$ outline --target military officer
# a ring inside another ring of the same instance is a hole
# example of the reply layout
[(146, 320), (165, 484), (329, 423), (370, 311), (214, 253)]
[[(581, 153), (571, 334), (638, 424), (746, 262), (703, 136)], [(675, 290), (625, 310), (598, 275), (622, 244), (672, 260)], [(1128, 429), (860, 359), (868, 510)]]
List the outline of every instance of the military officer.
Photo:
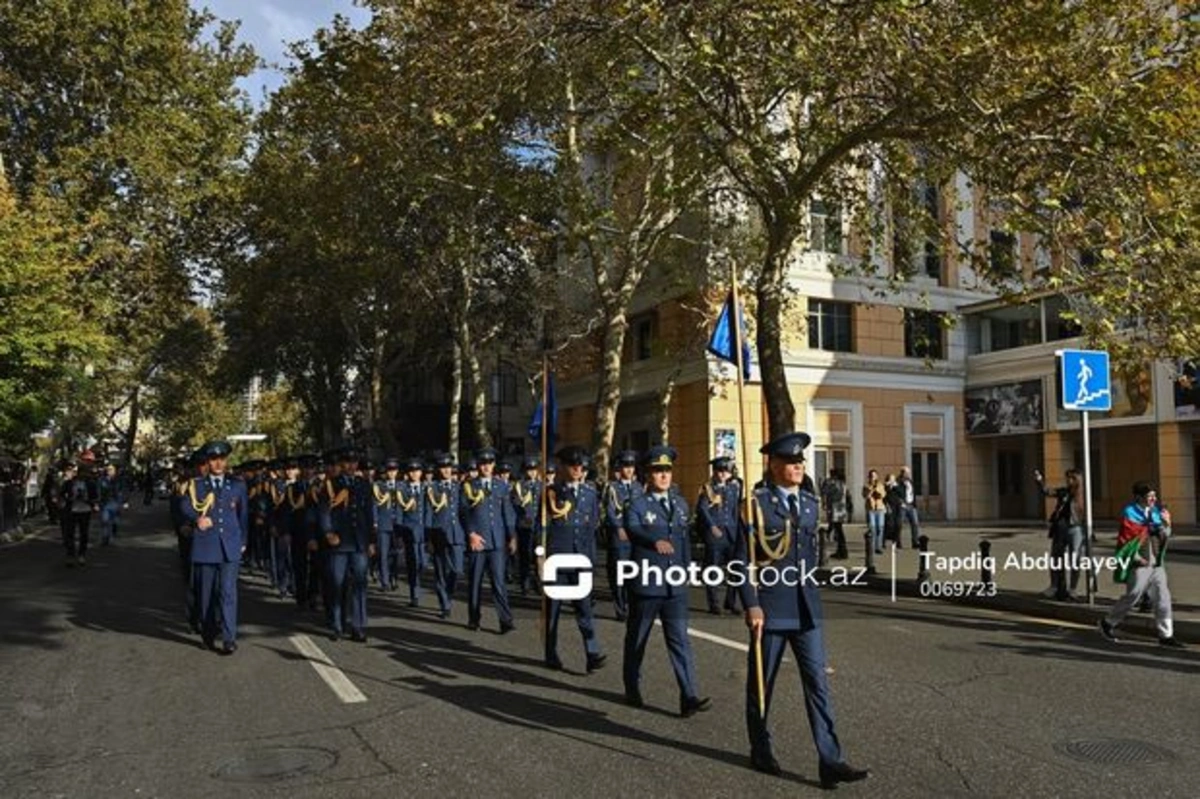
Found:
[(309, 531), (310, 541), (309, 547), (310, 561), (313, 569), (310, 573), (311, 579), (309, 609), (315, 609), (316, 597), (320, 596), (323, 609), (328, 615), (330, 604), (328, 582), (328, 557), (330, 549), (321, 531), (321, 508), (332, 478), (338, 474), (336, 452), (331, 450), (316, 457), (312, 473), (308, 482), (308, 512), (306, 516), (306, 525)]
[(321, 530), (327, 546), (328, 616), (332, 640), (337, 640), (344, 635), (343, 617), (344, 601), (349, 594), (351, 636), (354, 641), (365, 642), (367, 623), (367, 579), (368, 561), (375, 551), (375, 527), (372, 490), (368, 481), (358, 474), (359, 453), (353, 447), (346, 447), (337, 455), (341, 472), (335, 477), (327, 478), (321, 506)]
[(480, 627), (482, 590), (484, 575), (488, 575), (498, 616), (500, 633), (505, 634), (515, 629), (505, 582), (505, 564), (508, 555), (516, 550), (515, 516), (509, 495), (507, 483), (493, 476), (496, 454), (494, 449), (486, 446), (476, 454), (479, 476), (463, 483), (460, 507), (460, 522), (467, 535), (468, 548), (466, 565), (469, 582), (469, 611), (468, 628), (475, 631)]
[[(676, 586), (642, 570), (630, 586), (630, 603), (624, 650), (624, 682), (627, 703), (635, 707), (644, 707), (640, 686), (640, 671), (647, 643), (655, 621), (661, 621), (669, 654), (680, 692), (680, 713), (685, 718), (709, 709), (712, 701), (698, 696), (694, 657), (687, 634), (688, 614), (688, 585)], [(646, 491), (634, 497), (627, 510), (624, 525), (632, 544), (632, 561), (660, 569), (662, 579), (672, 565), (686, 570), (691, 561), (688, 506), (683, 497), (671, 491), (673, 467), (677, 454), (672, 447), (656, 446), (648, 451), (644, 460), (647, 476)]]
[[(563, 468), (563, 477), (547, 487), (546, 557), (563, 554), (582, 554), (595, 563), (597, 535), (600, 523), (601, 505), (598, 492), (594, 486), (584, 481), (585, 472), (591, 458), (580, 446), (568, 446), (559, 451), (557, 457)], [(607, 658), (601, 651), (595, 629), (591, 602), (589, 597), (570, 602), (574, 607), (578, 626), (583, 638), (588, 674), (604, 666)], [(558, 627), (563, 601), (549, 598), (545, 642), (545, 663), (550, 669), (561, 670), (563, 666), (557, 651)], [(557, 583), (578, 584), (578, 573), (561, 571), (556, 576)]]
[(284, 487), (281, 519), (289, 541), (293, 595), (298, 609), (304, 609), (312, 600), (312, 592), (316, 587), (316, 582), (312, 576), (315, 565), (316, 540), (309, 522), (310, 516), (309, 487), (316, 458), (310, 455), (304, 455), (295, 459), (295, 479), (290, 477)]
[(182, 509), (183, 515), (194, 527), (191, 560), (193, 568), (193, 586), (198, 594), (198, 613), (204, 645), (214, 650), (218, 614), (220, 618), (222, 642), (221, 655), (232, 655), (236, 650), (238, 587), (238, 573), (241, 557), (245, 549), (249, 524), (249, 502), (245, 482), (226, 473), (231, 446), (225, 441), (212, 441), (203, 446), (202, 453), (208, 465), (208, 477), (192, 479)]
[(627, 560), (631, 557), (632, 545), (624, 525), (625, 515), (632, 500), (642, 492), (642, 487), (636, 480), (637, 452), (626, 450), (619, 453), (616, 458), (614, 479), (606, 487), (604, 493), (604, 511), (607, 551), (606, 571), (609, 584), (614, 600), (615, 618), (623, 622), (628, 616), (628, 589), (617, 582), (617, 563), (621, 560)]
[(273, 486), (274, 512), (271, 526), (274, 540), (276, 585), (281, 598), (297, 595), (298, 565), (305, 562), (303, 558), (296, 558), (298, 548), (303, 553), (306, 536), (304, 526), (305, 488), (301, 478), (301, 464), (298, 456), (282, 460), (283, 474)]
[(512, 484), (512, 494), (516, 516), (518, 547), (517, 575), (520, 595), (526, 596), (531, 587), (536, 589), (536, 577), (534, 573), (535, 556), (534, 551), (540, 539), (541, 531), (541, 514), (542, 482), (538, 475), (539, 461), (537, 457), (530, 456), (525, 458), (522, 464), (523, 478)]
[[(805, 487), (805, 450), (812, 441), (806, 433), (779, 435), (760, 450), (768, 459), (768, 480), (754, 492), (752, 506), (753, 518), (739, 549), (739, 560), (757, 565), (741, 588), (751, 635), (746, 694), (746, 716), (753, 768), (777, 776), (783, 772), (773, 753), (771, 737), (766, 726), (775, 679), (785, 648), (790, 646), (800, 669), (808, 719), (819, 756), (819, 775), (822, 787), (832, 788), (841, 782), (853, 782), (869, 777), (869, 772), (846, 765), (834, 727), (834, 713), (825, 671), (826, 661), (822, 633), (822, 611), (818, 588), (802, 575), (817, 564), (816, 542), (820, 506), (817, 497)], [(759, 713), (755, 641), (760, 635), (764, 684), (763, 713)]]
[[(710, 461), (713, 475), (711, 481), (704, 485), (697, 501), (697, 513), (700, 530), (705, 546), (704, 567), (714, 566), (724, 569), (736, 552), (740, 516), (739, 511), (740, 496), (737, 483), (731, 480), (731, 459), (727, 457), (718, 457)], [(720, 616), (719, 589), (714, 585), (707, 585), (706, 594), (709, 613)], [(724, 608), (731, 613), (737, 613), (737, 591), (731, 586), (725, 586)]]
[(409, 458), (404, 464), (405, 479), (400, 483), (396, 493), (398, 516), (398, 530), (403, 542), (406, 573), (409, 589), (409, 607), (418, 607), (421, 595), (420, 577), (425, 565), (425, 535), (424, 528), (425, 506), (425, 494), (422, 479), (424, 464), (420, 458)]
[(395, 573), (393, 567), (394, 553), (400, 542), (395, 538), (400, 519), (398, 501), (400, 460), (395, 457), (390, 457), (385, 460), (382, 479), (375, 481), (373, 488), (377, 534), (378, 561), (381, 589), (386, 592), (394, 590)]
[(454, 477), (454, 462), (449, 454), (441, 453), (434, 458), (433, 465), (436, 471), (436, 479), (432, 480), (426, 488), (424, 526), (432, 549), (435, 580), (435, 592), (438, 600), (440, 618), (445, 619), (449, 617), (454, 593), (459, 575), (463, 572), (465, 538), (459, 517), (461, 485)]

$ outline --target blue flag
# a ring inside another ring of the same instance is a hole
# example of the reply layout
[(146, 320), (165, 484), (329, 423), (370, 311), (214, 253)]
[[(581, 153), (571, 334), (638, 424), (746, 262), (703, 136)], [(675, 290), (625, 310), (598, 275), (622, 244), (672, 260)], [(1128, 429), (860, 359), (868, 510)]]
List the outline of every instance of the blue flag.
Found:
[[(722, 360), (736, 364), (737, 358), (735, 354), (737, 333), (733, 326), (733, 294), (731, 290), (723, 306), (707, 346), (707, 351)], [(743, 379), (750, 380), (751, 351), (748, 340), (744, 315), (739, 308), (738, 320), (739, 318), (742, 343), (742, 363)]]
[(546, 397), (549, 410), (547, 415), (540, 400), (537, 406), (528, 428), (528, 435), (535, 440), (541, 442), (543, 419), (548, 415), (549, 423), (547, 434), (548, 446), (550, 452), (554, 451), (557, 423), (557, 408), (554, 378), (551, 372), (547, 378), (548, 382), (546, 393)]

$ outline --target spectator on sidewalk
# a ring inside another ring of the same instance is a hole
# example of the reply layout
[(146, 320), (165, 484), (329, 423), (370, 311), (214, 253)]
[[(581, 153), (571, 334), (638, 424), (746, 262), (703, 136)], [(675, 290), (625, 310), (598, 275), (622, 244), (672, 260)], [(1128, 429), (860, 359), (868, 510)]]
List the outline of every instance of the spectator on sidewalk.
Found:
[(902, 520), (907, 520), (910, 530), (912, 547), (917, 549), (920, 532), (918, 511), (915, 504), (916, 494), (909, 466), (905, 466), (901, 468), (898, 481), (902, 491), (903, 499), (901, 507)]
[(903, 490), (895, 475), (889, 473), (886, 477), (884, 484), (885, 494), (884, 502), (887, 510), (885, 520), (885, 539), (897, 549), (903, 549), (901, 542), (901, 518), (903, 503)]
[(30, 467), (28, 475), (25, 481), (24, 500), (24, 506), (22, 510), (22, 518), (31, 518), (37, 511), (37, 505), (40, 493), (40, 475), (37, 465), (33, 463)]
[(883, 550), (885, 519), (887, 512), (887, 507), (885, 503), (886, 489), (876, 470), (870, 469), (868, 474), (866, 483), (862, 489), (862, 493), (869, 531), (872, 537), (872, 545), (876, 554), (881, 554)]
[(844, 526), (848, 518), (851, 499), (845, 480), (844, 473), (839, 469), (830, 469), (829, 476), (821, 483), (821, 502), (827, 523), (828, 535), (833, 537), (836, 543), (835, 559), (846, 559), (848, 555)]
[(1163, 553), (1171, 534), (1171, 516), (1168, 510), (1158, 508), (1156, 491), (1149, 483), (1140, 481), (1133, 486), (1134, 499), (1123, 511), (1117, 541), (1117, 557), (1120, 562), (1127, 559), (1128, 567), (1118, 567), (1116, 581), (1125, 583), (1126, 591), (1100, 623), (1101, 634), (1109, 641), (1117, 641), (1115, 630), (1145, 595), (1149, 595), (1155, 608), (1155, 619), (1160, 645), (1171, 648), (1184, 648), (1183, 644), (1174, 638), (1171, 600), (1163, 558)]
[(85, 565), (88, 542), (89, 527), (92, 514), (98, 510), (99, 495), (96, 481), (88, 474), (84, 474), (76, 464), (68, 462), (64, 465), (62, 485), (60, 489), (62, 533), (68, 567), (76, 565)]
[(1083, 525), (1084, 514), (1082, 481), (1079, 469), (1069, 468), (1065, 474), (1065, 486), (1051, 489), (1045, 486), (1044, 477), (1039, 470), (1033, 472), (1039, 490), (1044, 497), (1056, 498), (1056, 506), (1049, 518), (1049, 528), (1048, 535), (1051, 541), (1051, 560), (1061, 566), (1051, 571), (1049, 588), (1042, 595), (1064, 601), (1079, 599), (1076, 592), (1081, 572), (1076, 568), (1066, 569), (1064, 562), (1081, 556), (1084, 536)]

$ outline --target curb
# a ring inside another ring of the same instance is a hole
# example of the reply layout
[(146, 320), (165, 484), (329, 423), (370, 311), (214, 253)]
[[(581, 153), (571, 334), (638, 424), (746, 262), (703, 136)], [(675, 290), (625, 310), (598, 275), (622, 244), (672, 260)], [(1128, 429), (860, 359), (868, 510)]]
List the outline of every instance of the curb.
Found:
[[(916, 579), (899, 579), (895, 580), (897, 596), (930, 600), (976, 608), (1009, 612), (1032, 617), (1062, 621), (1098, 627), (1099, 621), (1106, 615), (1114, 600), (1099, 597), (1096, 605), (1079, 604), (1045, 599), (1030, 593), (998, 590), (995, 596), (923, 596)], [(1126, 617), (1119, 630), (1156, 640), (1157, 636), (1153, 616), (1135, 612)], [(1174, 619), (1174, 636), (1184, 643), (1200, 644), (1200, 620), (1186, 619)], [(891, 593), (892, 579), (868, 574), (865, 587), (859, 584), (858, 590)]]

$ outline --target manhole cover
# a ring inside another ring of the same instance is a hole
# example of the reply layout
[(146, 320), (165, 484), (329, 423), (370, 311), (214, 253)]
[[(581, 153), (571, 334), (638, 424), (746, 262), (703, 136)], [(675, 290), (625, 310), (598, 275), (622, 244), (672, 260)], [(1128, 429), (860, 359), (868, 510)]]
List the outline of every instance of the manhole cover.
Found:
[(1059, 752), (1077, 760), (1094, 763), (1121, 765), (1122, 764), (1159, 763), (1176, 759), (1176, 754), (1162, 748), (1142, 741), (1132, 740), (1109, 739), (1089, 741), (1075, 741), (1059, 744), (1056, 748)]
[(261, 782), (272, 782), (310, 776), (326, 771), (337, 763), (338, 757), (335, 752), (315, 747), (279, 747), (253, 750), (237, 756), (224, 763), (215, 774), (217, 778), (230, 781)]

